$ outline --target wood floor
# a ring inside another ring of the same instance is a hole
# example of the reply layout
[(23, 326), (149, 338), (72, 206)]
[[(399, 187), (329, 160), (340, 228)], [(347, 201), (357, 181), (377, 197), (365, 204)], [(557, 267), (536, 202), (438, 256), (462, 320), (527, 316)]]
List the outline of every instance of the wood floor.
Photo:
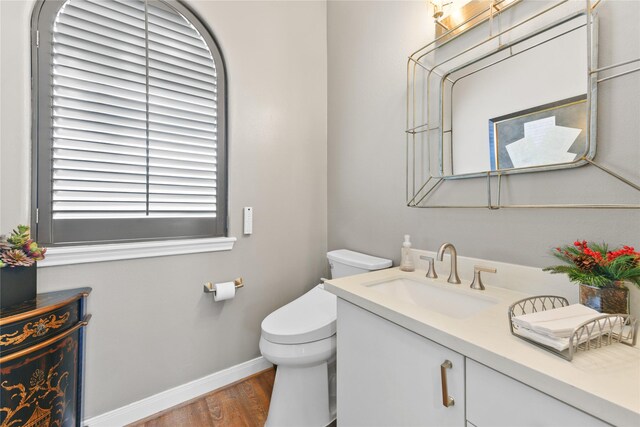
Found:
[(220, 427), (262, 427), (266, 421), (275, 374), (275, 370), (271, 368), (248, 378), (185, 403), (129, 425), (129, 427), (207, 427), (211, 426)]

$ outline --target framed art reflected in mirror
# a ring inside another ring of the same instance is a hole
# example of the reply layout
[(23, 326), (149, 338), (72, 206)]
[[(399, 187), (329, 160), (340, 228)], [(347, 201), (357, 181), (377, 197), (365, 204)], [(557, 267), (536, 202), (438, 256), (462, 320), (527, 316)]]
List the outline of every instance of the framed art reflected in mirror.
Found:
[(497, 117), (489, 120), (489, 145), (491, 170), (499, 170), (568, 163), (585, 154), (588, 148), (586, 138), (586, 120), (587, 94), (581, 95)]

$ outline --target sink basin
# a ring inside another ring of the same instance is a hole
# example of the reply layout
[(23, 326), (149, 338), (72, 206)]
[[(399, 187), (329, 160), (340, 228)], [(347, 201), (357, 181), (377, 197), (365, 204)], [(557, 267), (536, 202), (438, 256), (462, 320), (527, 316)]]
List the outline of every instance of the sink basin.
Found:
[(480, 294), (480, 292), (464, 288), (469, 285), (455, 285), (429, 279), (420, 281), (404, 278), (396, 278), (381, 282), (369, 283), (363, 285), (376, 292), (383, 294), (401, 301), (456, 318), (465, 318), (470, 317), (496, 304), (498, 301), (490, 297)]

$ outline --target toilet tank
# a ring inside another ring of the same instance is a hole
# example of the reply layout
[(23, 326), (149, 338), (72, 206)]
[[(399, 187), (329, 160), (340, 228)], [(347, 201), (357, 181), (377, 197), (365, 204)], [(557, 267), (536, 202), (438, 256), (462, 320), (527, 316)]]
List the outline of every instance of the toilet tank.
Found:
[(331, 270), (331, 278), (337, 278), (364, 273), (376, 270), (388, 268), (392, 266), (392, 260), (377, 257), (345, 249), (341, 249), (328, 252), (327, 255)]

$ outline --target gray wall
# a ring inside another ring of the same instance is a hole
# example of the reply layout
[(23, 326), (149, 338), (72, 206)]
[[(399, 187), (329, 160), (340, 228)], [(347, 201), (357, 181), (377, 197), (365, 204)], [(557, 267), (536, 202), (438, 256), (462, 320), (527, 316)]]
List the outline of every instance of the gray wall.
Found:
[[(415, 248), (436, 250), (443, 241), (453, 242), (461, 255), (543, 267), (555, 261), (547, 252), (558, 244), (572, 242), (577, 238), (640, 246), (640, 215), (638, 211), (554, 210), (418, 209), (405, 207), (405, 117), (406, 61), (410, 54), (433, 39), (433, 23), (424, 1), (341, 2), (332, 0), (328, 5), (328, 89), (328, 165), (329, 249), (344, 247), (392, 258), (398, 263), (403, 233), (411, 234)], [(599, 88), (598, 154), (596, 160), (639, 182), (640, 154), (640, 96), (640, 74), (636, 73), (601, 84)], [(640, 202), (640, 195), (590, 166), (576, 170), (522, 175), (509, 178), (506, 191), (516, 202)], [(600, 60), (605, 65), (640, 57), (640, 1), (614, 1), (602, 6)], [(486, 191), (483, 180), (447, 183), (444, 188), (455, 191), (458, 203), (486, 203)]]
[[(91, 417), (258, 356), (259, 323), (270, 312), (312, 288), (326, 272), (326, 59), (326, 4), (322, 2), (259, 2), (189, 1), (214, 31), (227, 61), (229, 80), (230, 143), (229, 154), (230, 235), (239, 237), (233, 251), (69, 266), (40, 268), (38, 285), (40, 292), (83, 286), (93, 287), (88, 308), (93, 317), (87, 331), (86, 416)], [(32, 1), (1, 1), (2, 71), (0, 170), (0, 230), (7, 232), (18, 223), (29, 223), (30, 94), (29, 89), (29, 19)], [(246, 285), (232, 302), (216, 303), (201, 291), (205, 281), (226, 281), (243, 275)], [(254, 235), (242, 237), (242, 206), (254, 206)]]

